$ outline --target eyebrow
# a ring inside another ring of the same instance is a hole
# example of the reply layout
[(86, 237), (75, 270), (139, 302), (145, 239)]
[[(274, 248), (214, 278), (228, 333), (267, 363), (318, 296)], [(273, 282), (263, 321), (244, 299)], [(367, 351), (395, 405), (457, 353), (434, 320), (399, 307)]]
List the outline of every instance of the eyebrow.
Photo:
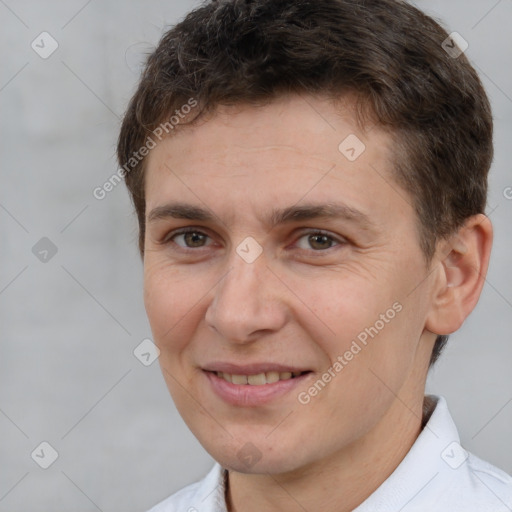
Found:
[[(267, 222), (272, 227), (281, 224), (322, 218), (323, 219), (343, 219), (357, 224), (364, 229), (369, 229), (375, 226), (368, 216), (362, 212), (347, 205), (336, 203), (324, 203), (320, 204), (306, 204), (298, 206), (294, 205), (281, 209), (273, 209)], [(186, 203), (177, 202), (158, 206), (151, 210), (148, 216), (148, 223), (163, 219), (171, 218), (191, 220), (195, 221), (214, 222), (217, 217), (207, 209)]]

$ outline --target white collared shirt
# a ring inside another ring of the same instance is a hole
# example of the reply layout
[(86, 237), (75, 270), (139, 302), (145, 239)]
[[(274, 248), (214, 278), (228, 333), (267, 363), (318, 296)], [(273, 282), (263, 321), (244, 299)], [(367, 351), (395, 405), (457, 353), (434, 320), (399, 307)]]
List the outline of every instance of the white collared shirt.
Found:
[[(404, 459), (386, 481), (358, 507), (352, 512), (512, 512), (512, 477), (501, 470), (467, 452), (461, 447), (458, 433), (444, 398), (432, 395), (428, 398), (437, 403), (427, 423)], [(204, 479), (182, 489), (153, 508), (148, 512), (227, 512), (225, 501), (225, 485), (226, 471), (217, 463)]]

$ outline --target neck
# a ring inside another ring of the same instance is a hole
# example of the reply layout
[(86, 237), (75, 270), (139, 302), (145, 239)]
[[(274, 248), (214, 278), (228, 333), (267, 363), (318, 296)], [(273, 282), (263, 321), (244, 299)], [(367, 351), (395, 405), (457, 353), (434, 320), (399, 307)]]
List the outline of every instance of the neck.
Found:
[(422, 429), (423, 405), (423, 389), (419, 395), (412, 399), (396, 398), (393, 404), (378, 424), (364, 436), (338, 452), (309, 466), (287, 474), (245, 474), (229, 471), (226, 493), (226, 501), (229, 512), (254, 512), (264, 510), (268, 512), (295, 512), (299, 510), (321, 510), (325, 512), (351, 512), (379, 487), (391, 474), (401, 462), (414, 443)]

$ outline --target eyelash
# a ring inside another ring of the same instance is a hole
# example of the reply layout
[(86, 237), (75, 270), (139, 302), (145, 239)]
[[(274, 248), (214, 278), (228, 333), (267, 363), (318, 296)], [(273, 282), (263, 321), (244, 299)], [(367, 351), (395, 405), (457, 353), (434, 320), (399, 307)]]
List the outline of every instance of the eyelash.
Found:
[[(299, 240), (305, 236), (312, 236), (317, 235), (326, 236), (337, 244), (326, 249), (318, 250), (311, 249), (312, 252), (317, 253), (324, 253), (333, 248), (339, 245), (343, 245), (347, 243), (347, 240), (338, 238), (333, 236), (328, 232), (316, 229), (314, 229), (304, 232), (302, 232), (297, 240)], [(209, 235), (193, 227), (189, 227), (187, 228), (183, 228), (171, 233), (162, 240), (161, 244), (168, 244), (171, 242), (176, 243), (172, 240), (179, 235), (190, 233), (195, 233), (209, 237)], [(206, 248), (206, 247), (193, 248), (178, 246), (182, 252), (196, 252)], [(299, 249), (304, 251), (308, 249)]]

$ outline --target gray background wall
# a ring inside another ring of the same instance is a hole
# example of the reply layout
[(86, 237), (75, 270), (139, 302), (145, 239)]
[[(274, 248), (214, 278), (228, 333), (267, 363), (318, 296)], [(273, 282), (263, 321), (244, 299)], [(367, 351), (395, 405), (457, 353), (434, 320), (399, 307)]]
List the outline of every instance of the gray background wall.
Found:
[[(33, 1), (0, 0), (0, 127), (0, 311), (1, 339), (0, 378), (0, 512), (77, 511), (143, 511), (181, 487), (203, 475), (213, 463), (182, 422), (171, 401), (157, 363), (147, 367), (134, 357), (133, 349), (151, 333), (143, 310), (141, 265), (136, 249), (136, 225), (124, 185), (119, 185), (101, 202), (91, 192), (116, 171), (114, 148), (122, 113), (135, 86), (143, 53), (157, 42), (165, 26), (179, 20), (197, 1), (117, 2), (113, 0)], [(428, 391), (445, 395), (458, 425), (464, 445), (471, 451), (512, 473), (512, 385), (510, 332), (512, 327), (512, 240), (511, 235), (512, 187), (510, 164), (512, 157), (512, 0), (480, 0), (416, 1), (419, 7), (444, 20), (449, 29), (460, 32), (469, 44), (467, 53), (481, 73), (495, 111), (496, 153), (490, 182), (489, 213), (495, 227), (495, 242), (488, 281), (477, 309), (451, 341), (449, 347), (429, 379)], [(56, 51), (44, 60), (30, 46), (35, 38), (40, 52), (50, 50), (52, 41), (35, 37), (45, 30), (59, 43)], [(58, 451), (58, 459), (45, 471), (30, 456), (40, 463), (49, 462), (50, 450), (38, 446), (45, 440)]]

